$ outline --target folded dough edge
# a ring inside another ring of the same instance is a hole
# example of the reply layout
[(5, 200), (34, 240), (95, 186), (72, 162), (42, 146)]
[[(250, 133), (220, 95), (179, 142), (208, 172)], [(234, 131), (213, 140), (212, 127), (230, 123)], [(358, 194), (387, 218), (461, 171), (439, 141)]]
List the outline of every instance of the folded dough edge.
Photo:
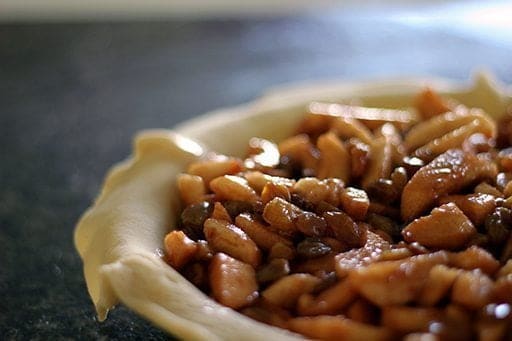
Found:
[(299, 339), (290, 332), (262, 324), (218, 304), (200, 291), (160, 258), (164, 235), (171, 229), (173, 211), (180, 207), (174, 179), (187, 163), (202, 156), (205, 150), (196, 143), (172, 131), (161, 130), (144, 132), (136, 138), (134, 156), (113, 168), (106, 177), (101, 193), (91, 208), (81, 217), (75, 232), (75, 244), (84, 262), (84, 273), (89, 293), (94, 303), (100, 320), (105, 319), (109, 309), (121, 302), (170, 333), (188, 340), (237, 340), (244, 334), (244, 339), (253, 340), (269, 337), (282, 340), (294, 340)]

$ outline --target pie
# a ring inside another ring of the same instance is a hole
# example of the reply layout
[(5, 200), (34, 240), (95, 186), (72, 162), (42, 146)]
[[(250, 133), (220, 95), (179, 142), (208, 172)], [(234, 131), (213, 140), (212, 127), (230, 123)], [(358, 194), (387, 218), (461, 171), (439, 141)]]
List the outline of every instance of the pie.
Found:
[[(367, 107), (408, 109), (413, 97), (427, 86), (469, 107), (482, 108), (490, 117), (499, 118), (512, 102), (509, 94), (485, 75), (480, 75), (470, 87), (439, 79), (413, 79), (315, 85), (285, 89), (243, 106), (211, 113), (178, 126), (172, 130), (154, 130), (141, 132), (135, 139), (133, 156), (111, 169), (95, 202), (82, 216), (75, 230), (75, 245), (83, 260), (86, 283), (100, 320), (104, 320), (109, 310), (120, 302), (168, 332), (183, 339), (220, 340), (258, 340), (266, 338), (285, 340), (305, 339), (302, 335), (280, 328), (261, 323), (219, 303), (196, 287), (168, 264), (163, 241), (170, 230), (176, 227), (182, 206), (176, 179), (190, 164), (206, 158), (212, 152), (243, 157), (249, 139), (254, 136), (273, 141), (282, 141), (292, 134), (304, 115), (306, 105), (312, 101), (356, 104)], [(422, 220), (414, 225), (409, 225), (405, 239), (412, 238), (434, 248), (455, 248), (459, 245), (422, 239)], [(431, 205), (427, 200), (426, 206), (415, 206), (402, 213), (405, 220), (414, 220)], [(459, 212), (455, 205), (446, 203), (443, 209)], [(423, 144), (412, 138), (410, 143), (420, 148)], [(472, 233), (469, 226), (463, 233)], [(417, 193), (412, 189), (411, 198)]]

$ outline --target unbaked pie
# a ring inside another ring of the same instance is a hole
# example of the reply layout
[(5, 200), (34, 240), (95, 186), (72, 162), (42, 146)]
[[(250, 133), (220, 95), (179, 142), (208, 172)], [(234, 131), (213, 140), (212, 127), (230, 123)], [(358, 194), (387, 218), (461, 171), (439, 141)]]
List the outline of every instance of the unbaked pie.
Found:
[[(169, 130), (144, 131), (136, 137), (133, 157), (112, 168), (94, 205), (82, 216), (75, 233), (75, 243), (84, 263), (86, 282), (100, 319), (104, 319), (109, 309), (121, 302), (170, 333), (185, 339), (219, 340), (302, 339), (394, 339), (398, 337), (449, 337), (452, 328), (477, 321), (473, 336), (502, 336), (510, 332), (512, 289), (512, 202), (507, 199), (512, 193), (512, 155), (508, 121), (502, 118), (511, 104), (510, 95), (481, 75), (471, 88), (441, 80), (421, 79), (319, 85), (286, 89), (247, 105), (209, 114)], [(431, 91), (424, 91), (427, 86), (455, 102), (446, 101)], [(415, 109), (410, 108), (421, 93)]]

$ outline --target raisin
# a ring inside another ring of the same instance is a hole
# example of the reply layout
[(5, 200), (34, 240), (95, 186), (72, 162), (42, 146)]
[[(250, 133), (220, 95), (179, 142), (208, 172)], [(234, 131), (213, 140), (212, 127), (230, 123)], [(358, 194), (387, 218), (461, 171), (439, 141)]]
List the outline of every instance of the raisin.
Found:
[(206, 264), (201, 262), (196, 262), (188, 265), (181, 271), (182, 275), (193, 284), (197, 287), (204, 291), (208, 289), (208, 273)]
[(497, 207), (495, 211), (491, 215), (486, 218), (484, 227), (488, 234), (490, 243), (496, 245), (500, 245), (504, 243), (507, 239), (509, 235), (511, 227), (512, 219), (512, 210), (504, 207)]
[(369, 213), (366, 220), (372, 227), (376, 229), (381, 230), (387, 233), (391, 237), (396, 241), (402, 235), (400, 234), (401, 230), (397, 223), (393, 219), (374, 213)]
[(499, 120), (497, 126), (498, 128), (498, 132), (496, 140), (496, 144), (498, 148), (504, 148), (508, 147), (512, 145), (512, 110), (509, 109), (507, 113)]
[(367, 168), (367, 165), (369, 161), (370, 147), (366, 144), (356, 138), (352, 138), (348, 141), (347, 146), (349, 151), (351, 162), (351, 174), (353, 178), (358, 179), (362, 176)]
[(393, 182), (389, 179), (380, 178), (374, 183), (369, 186), (367, 190), (369, 197), (373, 200), (383, 203), (392, 203), (398, 200), (401, 194), (401, 189), (394, 186)]
[(331, 247), (325, 244), (319, 240), (314, 238), (307, 238), (300, 242), (297, 246), (297, 253), (300, 257), (309, 259), (310, 258), (316, 258), (327, 254), (331, 252)]
[(243, 201), (230, 200), (223, 202), (223, 206), (225, 207), (232, 219), (235, 219), (239, 214), (244, 213), (254, 213), (254, 209), (255, 207), (251, 203)]
[(393, 185), (398, 192), (401, 193), (406, 184), (408, 180), (407, 172), (405, 168), (403, 167), (398, 167), (393, 170), (393, 171), (390, 177), (392, 181)]
[(319, 237), (327, 235), (327, 224), (325, 219), (311, 212), (305, 211), (298, 215), (295, 223), (298, 230), (307, 236), (314, 237)]
[(271, 260), (268, 264), (261, 268), (256, 274), (258, 282), (263, 284), (273, 282), (284, 276), (288, 275), (290, 273), (290, 269), (289, 265), (288, 260), (281, 258), (277, 258)]
[(322, 215), (327, 212), (341, 212), (341, 210), (325, 201), (320, 201), (317, 205), (315, 211), (318, 215)]
[(280, 158), (277, 168), (285, 171), (289, 177), (296, 179), (300, 179), (302, 176), (302, 169), (300, 163), (295, 160), (288, 155), (282, 155)]
[(203, 225), (206, 219), (208, 219), (211, 214), (213, 210), (213, 204), (205, 201), (200, 203), (187, 206), (182, 213), (180, 217), (180, 229), (190, 238), (196, 241), (200, 239), (204, 239), (203, 229)]
[(292, 195), (291, 193), (291, 203), (306, 211), (313, 211), (315, 210), (315, 206), (310, 202), (305, 199), (301, 196), (297, 194), (293, 193)]
[(352, 218), (342, 211), (336, 212), (328, 211), (330, 212), (325, 212), (323, 216), (326, 220), (329, 228), (334, 234), (337, 239), (345, 243), (350, 247), (360, 247), (364, 245), (366, 241), (366, 230), (353, 221)]

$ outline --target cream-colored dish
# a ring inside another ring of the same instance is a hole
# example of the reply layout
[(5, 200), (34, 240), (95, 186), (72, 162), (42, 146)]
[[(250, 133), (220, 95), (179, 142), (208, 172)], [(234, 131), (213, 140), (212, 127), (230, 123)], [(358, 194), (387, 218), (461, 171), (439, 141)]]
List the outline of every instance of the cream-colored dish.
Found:
[(107, 176), (100, 194), (93, 205), (82, 216), (75, 230), (75, 244), (84, 264), (84, 272), (88, 290), (101, 320), (106, 319), (107, 311), (120, 302), (170, 333), (186, 340), (240, 340), (258, 340), (266, 338), (284, 340), (303, 339), (298, 335), (257, 322), (215, 302), (190, 283), (161, 259), (161, 250), (164, 237), (174, 225), (180, 204), (175, 181), (177, 174), (184, 170), (187, 164), (212, 150), (229, 155), (243, 156), (249, 137), (257, 136), (278, 141), (291, 134), (310, 101), (356, 102), (371, 107), (406, 108), (411, 105), (413, 96), (427, 85), (471, 107), (480, 107), (494, 117), (499, 117), (512, 102), (512, 90), (497, 84), (485, 75), (479, 75), (471, 86), (440, 79), (419, 78), (342, 83), (338, 82), (293, 86), (273, 91), (261, 99), (243, 106), (215, 111), (182, 124), (171, 130), (144, 131), (136, 137), (133, 154), (130, 158), (112, 169)]

